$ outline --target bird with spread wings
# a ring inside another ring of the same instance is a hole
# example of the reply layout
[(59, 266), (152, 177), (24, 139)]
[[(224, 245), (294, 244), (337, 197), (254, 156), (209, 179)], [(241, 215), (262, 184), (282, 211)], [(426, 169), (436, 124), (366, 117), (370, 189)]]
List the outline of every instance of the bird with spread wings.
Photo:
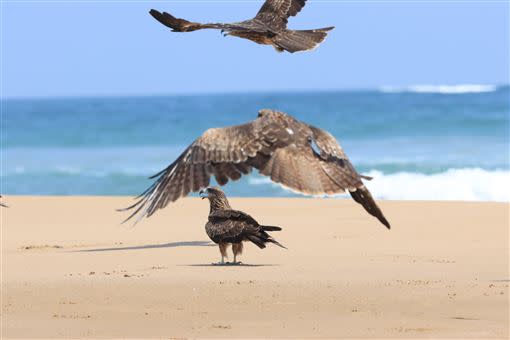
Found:
[(251, 40), (259, 44), (271, 45), (279, 52), (287, 51), (291, 53), (315, 49), (327, 37), (327, 32), (333, 29), (334, 27), (306, 30), (291, 30), (287, 29), (288, 18), (297, 15), (305, 5), (306, 0), (266, 0), (256, 16), (252, 19), (234, 23), (208, 23), (204, 24), (188, 21), (183, 19), (177, 18), (166, 12), (160, 12), (154, 9), (150, 10), (150, 14), (162, 24), (170, 28), (175, 32), (189, 32), (204, 29), (220, 29), (225, 36), (229, 35)]
[(283, 112), (267, 109), (262, 109), (255, 120), (241, 125), (209, 129), (197, 139), (171, 164), (165, 169), (150, 178), (156, 181), (139, 196), (137, 202), (124, 210), (134, 210), (126, 220), (138, 214), (138, 218), (149, 217), (159, 209), (166, 207), (170, 203), (193, 192), (197, 192), (208, 186), (212, 175), (219, 185), (225, 185), (230, 180), (236, 180), (256, 169), (263, 175), (291, 190), (310, 195), (332, 195), (348, 192), (355, 201), (363, 206), (368, 213), (374, 216), (389, 229), (390, 225), (361, 179), (372, 179), (358, 173), (334, 137), (326, 131), (300, 121)]

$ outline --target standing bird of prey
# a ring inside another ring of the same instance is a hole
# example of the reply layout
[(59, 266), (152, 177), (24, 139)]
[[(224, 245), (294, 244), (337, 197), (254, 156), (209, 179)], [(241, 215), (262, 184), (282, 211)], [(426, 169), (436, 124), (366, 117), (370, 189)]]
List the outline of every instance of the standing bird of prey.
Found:
[(235, 23), (211, 23), (203, 24), (189, 21), (177, 18), (166, 12), (162, 13), (154, 9), (150, 10), (150, 14), (162, 24), (170, 28), (175, 32), (189, 32), (204, 29), (220, 29), (225, 36), (230, 35), (251, 40), (259, 44), (271, 45), (279, 52), (287, 51), (291, 53), (299, 51), (305, 51), (315, 49), (326, 37), (328, 32), (335, 27), (307, 30), (287, 30), (288, 17), (296, 16), (305, 5), (306, 0), (266, 0), (256, 16), (252, 19)]
[(241, 264), (235, 260), (243, 251), (243, 241), (250, 241), (262, 249), (266, 247), (266, 243), (272, 243), (286, 249), (286, 248), (270, 236), (266, 231), (280, 231), (281, 227), (271, 226), (265, 226), (261, 225), (249, 215), (241, 211), (232, 209), (223, 191), (217, 187), (209, 187), (199, 192), (202, 199), (208, 198), (210, 205), (210, 211), (205, 228), (207, 234), (213, 242), (219, 245), (221, 256), (221, 260), (218, 264), (225, 264), (224, 259), (227, 255), (227, 247), (231, 243), (234, 256), (233, 264)]
[(267, 109), (261, 109), (256, 120), (241, 125), (210, 129), (197, 139), (171, 164), (165, 169), (150, 178), (158, 178), (147, 190), (137, 197), (138, 201), (129, 207), (121, 210), (134, 210), (127, 220), (139, 213), (139, 220), (145, 216), (149, 217), (159, 209), (191, 192), (196, 192), (208, 186), (213, 174), (219, 185), (225, 185), (229, 180), (237, 180), (244, 174), (249, 174), (253, 168), (258, 169), (260, 174), (269, 176), (271, 180), (297, 192), (310, 195), (331, 195), (343, 193), (347, 190), (355, 201), (363, 206), (368, 213), (374, 216), (390, 230), (390, 225), (361, 179), (372, 178), (358, 174), (335, 138), (328, 132), (302, 122), (283, 112)]

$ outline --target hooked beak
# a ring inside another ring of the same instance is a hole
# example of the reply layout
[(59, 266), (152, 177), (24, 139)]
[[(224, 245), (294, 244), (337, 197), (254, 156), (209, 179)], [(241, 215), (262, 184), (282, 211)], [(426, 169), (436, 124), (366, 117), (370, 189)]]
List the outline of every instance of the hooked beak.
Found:
[(202, 200), (206, 198), (207, 198), (207, 193), (205, 189), (203, 189), (199, 191), (199, 196), (200, 196)]

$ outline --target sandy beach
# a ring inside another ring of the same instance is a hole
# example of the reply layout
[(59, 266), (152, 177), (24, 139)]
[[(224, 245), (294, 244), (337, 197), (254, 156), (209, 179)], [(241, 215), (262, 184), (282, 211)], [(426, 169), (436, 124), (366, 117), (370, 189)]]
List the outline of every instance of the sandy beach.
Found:
[(126, 215), (113, 211), (132, 202), (129, 197), (44, 197), (10, 196), (3, 199), (10, 207), (2, 210), (2, 338), (166, 338), (176, 337), (325, 338), (355, 337), (372, 338), (509, 338), (509, 294), (509, 205), (504, 203), (418, 202), (382, 201), (380, 205), (393, 226), (390, 232), (353, 201), (334, 199), (259, 199), (231, 198), (232, 207), (251, 213), (260, 223), (282, 226), (284, 231), (273, 234), (288, 250), (272, 246), (262, 250), (246, 243), (242, 266), (210, 266), (220, 258), (218, 248), (210, 243), (204, 230), (209, 207), (207, 202), (194, 198), (183, 199), (135, 226), (120, 223)]

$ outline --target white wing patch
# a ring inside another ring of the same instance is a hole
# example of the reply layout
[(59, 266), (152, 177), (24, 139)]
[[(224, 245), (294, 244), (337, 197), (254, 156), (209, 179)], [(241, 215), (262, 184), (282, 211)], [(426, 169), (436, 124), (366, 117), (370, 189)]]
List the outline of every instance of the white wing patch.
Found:
[(292, 129), (288, 128), (286, 128), (286, 131), (290, 134), (288, 135), (293, 135), (294, 133), (294, 131)]

